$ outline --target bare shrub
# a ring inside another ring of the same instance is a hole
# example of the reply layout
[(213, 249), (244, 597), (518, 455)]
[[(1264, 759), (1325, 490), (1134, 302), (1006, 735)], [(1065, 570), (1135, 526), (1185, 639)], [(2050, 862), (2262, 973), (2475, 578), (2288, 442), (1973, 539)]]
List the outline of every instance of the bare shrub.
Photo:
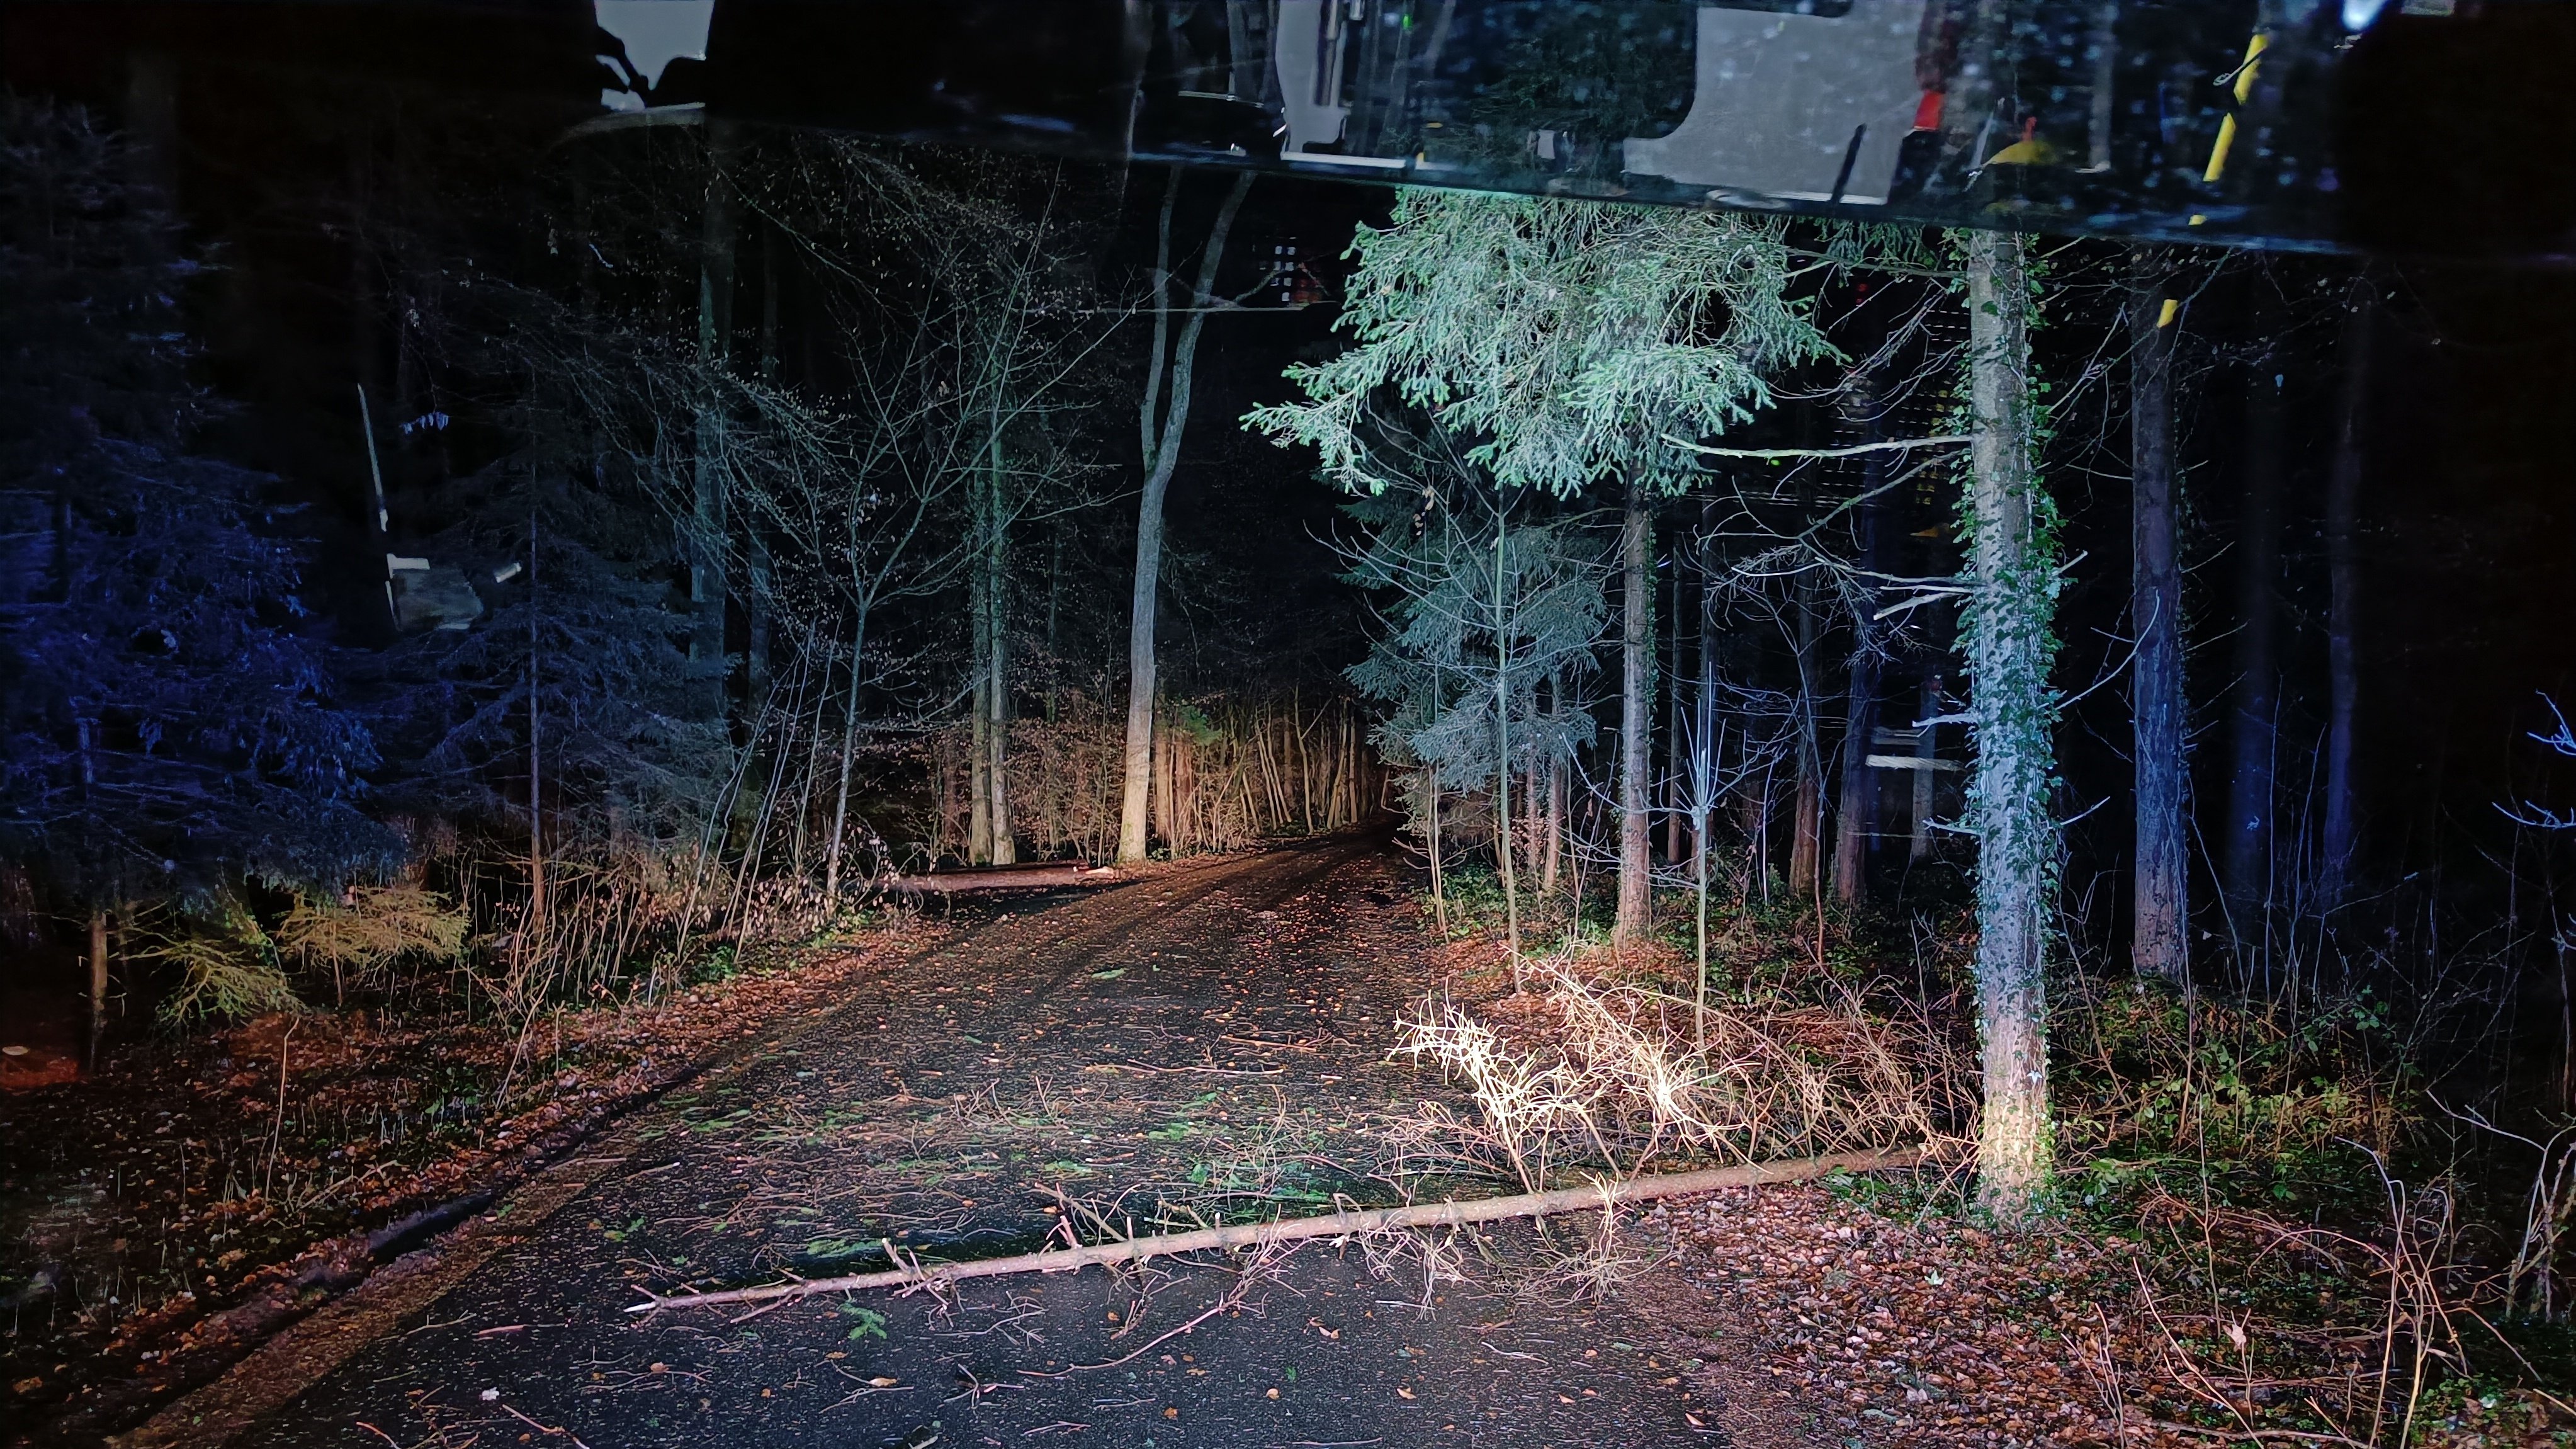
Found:
[(1561, 1146), (1575, 1140), (1578, 1155), (1586, 1145), (1606, 1160), (1613, 1152), (1595, 1122), (1611, 1084), (1589, 1076), (1561, 1052), (1552, 1056), (1518, 1049), (1456, 1002), (1427, 997), (1414, 1014), (1399, 1017), (1396, 1054), (1429, 1059), (1471, 1091), (1483, 1120), (1473, 1124), (1458, 1120), (1444, 1104), (1425, 1103), (1405, 1125), (1398, 1147), (1444, 1155), (1439, 1144), (1463, 1143), (1465, 1163), (1488, 1169), (1505, 1165), (1529, 1190), (1538, 1190)]
[[(2229, 1422), (2246, 1436), (2275, 1435), (2361, 1445), (2416, 1443), (2438, 1384), (2467, 1382), (2473, 1335), (2502, 1350), (2473, 1301), (2482, 1284), (2461, 1260), (2457, 1197), (2447, 1181), (2411, 1187), (2381, 1167), (2386, 1214), (2375, 1232), (2349, 1232), (2284, 1222), (2265, 1214), (2207, 1206), (2158, 1192), (2143, 1205), (2141, 1225), (2164, 1248), (2161, 1265), (2136, 1264), (2137, 1322), (2146, 1333), (2143, 1369), (2130, 1390), (2154, 1395), (2167, 1407)], [(2321, 1296), (2333, 1305), (2320, 1322), (2294, 1321), (2263, 1312), (2265, 1302)], [(2288, 1432), (2266, 1427), (2281, 1412), (2327, 1432)]]
[(1776, 1001), (1709, 1011), (1701, 1030), (1691, 1004), (1636, 984), (1583, 979), (1567, 955), (1533, 963), (1529, 976), (1558, 1021), (1539, 1041), (1515, 1041), (1453, 1002), (1430, 999), (1399, 1022), (1398, 1054), (1431, 1061), (1472, 1093), (1482, 1120), (1468, 1125), (1436, 1105), (1426, 1106), (1406, 1136), (1418, 1153), (1442, 1138), (1462, 1145), (1463, 1158), (1510, 1171), (1535, 1190), (1551, 1163), (1590, 1164), (1631, 1172), (1669, 1149), (1740, 1161), (1857, 1150), (1908, 1142), (1939, 1146), (1960, 1114), (1963, 1068), (1937, 1033), (1867, 1012), (1858, 995), (1838, 987), (1831, 1005)]
[[(1564, 1308), (1587, 1302), (1599, 1303), (1663, 1262), (1670, 1254), (1622, 1234), (1619, 1212), (1614, 1209), (1589, 1215), (1598, 1219), (1592, 1231), (1559, 1248), (1549, 1236), (1541, 1251), (1543, 1270), (1523, 1284), (1523, 1295)], [(1539, 1219), (1539, 1232), (1549, 1234), (1548, 1220)], [(1573, 1215), (1577, 1224), (1584, 1215)]]

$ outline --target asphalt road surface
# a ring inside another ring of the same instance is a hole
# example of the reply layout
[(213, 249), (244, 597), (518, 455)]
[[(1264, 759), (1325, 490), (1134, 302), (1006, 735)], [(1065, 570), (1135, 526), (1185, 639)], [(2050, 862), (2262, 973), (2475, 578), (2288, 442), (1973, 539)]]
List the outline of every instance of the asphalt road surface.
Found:
[[(1433, 1076), (1387, 1057), (1398, 1013), (1438, 983), (1441, 959), (1381, 841), (1347, 836), (1185, 866), (1113, 889), (974, 906), (980, 922), (629, 1120), (435, 1253), (389, 1271), (203, 1396), (172, 1408), (135, 1442), (612, 1449), (654, 1445), (1633, 1446), (1722, 1442), (1714, 1416), (1618, 1310), (1583, 1298), (1568, 1224), (1548, 1240), (1524, 1225), (1424, 1249), (1418, 1240), (1308, 1244), (1280, 1262), (1158, 1260), (1147, 1273), (993, 1277), (949, 1296), (823, 1295), (764, 1310), (628, 1312), (643, 1288), (728, 1285), (883, 1268), (889, 1251), (936, 1257), (1039, 1249), (1070, 1212), (1086, 1236), (1188, 1227), (1207, 1217), (1323, 1212), (1337, 1198), (1390, 1202), (1396, 1177), (1426, 1165), (1400, 1125), (1426, 1098), (1473, 1110)], [(1430, 1191), (1506, 1191), (1431, 1179)]]

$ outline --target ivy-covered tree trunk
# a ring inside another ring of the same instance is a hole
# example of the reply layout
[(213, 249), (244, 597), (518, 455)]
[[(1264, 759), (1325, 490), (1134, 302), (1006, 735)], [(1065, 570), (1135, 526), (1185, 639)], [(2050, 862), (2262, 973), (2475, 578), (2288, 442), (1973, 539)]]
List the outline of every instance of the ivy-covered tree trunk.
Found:
[(1618, 790), (1620, 817), (1619, 873), (1613, 944), (1623, 948), (1643, 935), (1648, 925), (1650, 824), (1649, 787), (1653, 653), (1650, 519), (1643, 487), (1631, 486), (1627, 496), (1622, 535), (1623, 608), (1621, 745)]
[(2156, 249), (2138, 251), (2130, 296), (2133, 549), (2131, 627), (2135, 634), (2132, 689), (2135, 822), (2133, 970), (2182, 986), (2187, 982), (2186, 701), (2181, 621), (2182, 577), (2177, 549), (2171, 368), (2177, 323), (2166, 315), (2167, 262)]
[(2036, 472), (2028, 329), (2034, 299), (2019, 235), (1974, 231), (1966, 239), (1970, 345), (1971, 471), (1966, 501), (1970, 570), (1959, 635), (1971, 681), (1968, 720), (1975, 756), (1966, 820), (1979, 845), (1976, 890), (1979, 938), (1975, 969), (1985, 1097), (1979, 1132), (1980, 1202), (2006, 1222), (2028, 1217), (2048, 1179), (2050, 1154), (2044, 978), (2045, 934), (2055, 881), (2055, 835), (2049, 812), (2056, 696), (2048, 680), (2054, 651), (2055, 518)]

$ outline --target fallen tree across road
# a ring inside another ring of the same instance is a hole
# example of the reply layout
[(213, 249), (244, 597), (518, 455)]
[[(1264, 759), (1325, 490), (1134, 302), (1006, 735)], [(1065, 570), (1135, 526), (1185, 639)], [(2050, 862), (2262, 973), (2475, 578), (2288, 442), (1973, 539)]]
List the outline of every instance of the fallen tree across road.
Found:
[(1090, 867), (1078, 862), (1052, 862), (1008, 867), (980, 867), (893, 877), (881, 882), (881, 888), (891, 894), (930, 894), (951, 895), (994, 890), (1049, 889), (1076, 886), (1116, 884), (1130, 877), (1110, 867)]
[(1272, 1243), (1405, 1228), (1455, 1226), (1513, 1218), (1543, 1216), (1740, 1187), (1809, 1181), (1837, 1171), (1857, 1172), (1908, 1168), (1921, 1161), (1919, 1148), (1899, 1148), (1653, 1176), (1481, 1200), (1450, 1201), (1227, 1226), (976, 1261), (918, 1266), (693, 1294), (653, 1295), (627, 1312), (759, 1302), (884, 1287), (915, 1288), (969, 1279), (1030, 1272), (1051, 1273), (1199, 1251), (1255, 1247)]

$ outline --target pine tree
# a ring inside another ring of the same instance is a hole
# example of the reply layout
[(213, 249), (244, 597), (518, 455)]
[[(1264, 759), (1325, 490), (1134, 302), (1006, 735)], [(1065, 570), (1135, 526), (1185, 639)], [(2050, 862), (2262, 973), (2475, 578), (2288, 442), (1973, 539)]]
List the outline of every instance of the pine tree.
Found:
[(1392, 755), (1418, 762), (1414, 828), (1427, 839), (1440, 828), (1436, 795), (1444, 783), (1487, 786), (1498, 870), (1504, 883), (1510, 945), (1519, 950), (1520, 902), (1513, 832), (1511, 780), (1540, 778), (1593, 741), (1590, 715), (1563, 709), (1565, 687), (1589, 673), (1608, 618), (1600, 537), (1576, 518), (1513, 518), (1516, 501), (1465, 469), (1436, 470), (1413, 489), (1353, 499), (1348, 512), (1368, 530), (1367, 542), (1353, 551), (1350, 582), (1392, 596), (1383, 611), (1389, 627), (1347, 676), (1363, 694), (1393, 707), (1379, 737)]
[(1771, 402), (1770, 377), (1833, 352), (1792, 289), (1792, 258), (1779, 222), (1729, 214), (1412, 190), (1402, 193), (1388, 227), (1360, 230), (1342, 326), (1354, 344), (1335, 360), (1289, 370), (1309, 400), (1255, 410), (1247, 421), (1281, 439), (1318, 447), (1326, 479), (1353, 492), (1378, 492), (1399, 481), (1374, 464), (1363, 434), (1372, 413), (1393, 406), (1415, 409), (1466, 444), (1462, 456), (1500, 489), (1572, 497), (1603, 486), (1624, 494), (1620, 911), (1615, 932), (1623, 942), (1644, 930), (1647, 882), (1647, 733), (1651, 716), (1651, 503), (1691, 487), (1699, 471), (1691, 444), (1741, 425)]
[(190, 450), (216, 408), (186, 377), (191, 348), (176, 299), (197, 269), (120, 146), (78, 112), (0, 96), (0, 374), (0, 506), (10, 513), (0, 571), (0, 853), (23, 863), (61, 903), (90, 911), (93, 1016), (106, 990), (106, 917), (135, 905), (168, 902), (216, 917), (247, 876), (301, 888), (334, 889), (352, 874), (391, 865), (396, 842), (356, 808), (376, 751), (367, 727), (340, 698), (334, 658), (303, 595), (303, 546), (292, 534), (292, 512), (266, 500), (273, 480)]

